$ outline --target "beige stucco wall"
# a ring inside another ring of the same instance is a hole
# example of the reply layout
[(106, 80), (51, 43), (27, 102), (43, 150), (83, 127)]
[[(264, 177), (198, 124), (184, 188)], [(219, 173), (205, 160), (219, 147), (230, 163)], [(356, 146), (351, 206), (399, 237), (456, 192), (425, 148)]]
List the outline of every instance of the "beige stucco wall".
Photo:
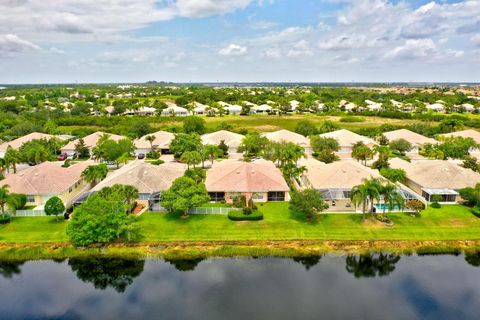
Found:
[[(329, 206), (329, 208), (325, 211), (330, 212), (355, 212), (356, 210), (355, 206), (351, 203), (350, 199), (339, 199), (334, 201), (328, 200), (326, 202)], [(335, 203), (334, 207), (333, 203)]]
[(72, 200), (78, 196), (85, 188), (90, 186), (82, 179), (76, 183), (70, 188), (64, 192), (59, 194), (41, 195), (33, 195), (35, 200), (34, 202), (27, 202), (26, 206), (34, 206), (43, 205), (50, 198), (54, 196), (58, 196), (63, 202), (67, 206), (71, 204)]
[[(261, 199), (253, 199), (255, 203), (256, 202), (267, 202), (268, 200), (268, 192), (256, 192), (257, 195), (262, 195)], [(225, 192), (225, 199), (226, 203), (233, 203), (233, 198), (238, 195), (237, 193), (233, 193)], [(251, 198), (254, 193), (252, 192), (243, 192), (238, 194), (245, 196), (247, 200), (247, 201)], [(289, 201), (290, 197), (288, 192), (285, 192), (285, 201)]]

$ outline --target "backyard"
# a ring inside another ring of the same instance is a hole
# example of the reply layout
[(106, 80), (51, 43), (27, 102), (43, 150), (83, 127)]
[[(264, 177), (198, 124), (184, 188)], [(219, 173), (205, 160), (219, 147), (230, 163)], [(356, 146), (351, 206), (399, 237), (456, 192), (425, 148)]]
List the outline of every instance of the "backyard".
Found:
[[(140, 241), (145, 242), (208, 241), (244, 241), (267, 240), (395, 240), (418, 241), (441, 240), (480, 240), (480, 219), (475, 217), (467, 207), (456, 205), (446, 205), (439, 209), (430, 208), (424, 211), (419, 219), (403, 213), (392, 213), (388, 215), (395, 224), (391, 227), (384, 226), (372, 218), (362, 221), (361, 214), (322, 214), (316, 223), (307, 223), (303, 217), (290, 212), (288, 208), (288, 203), (268, 203), (258, 207), (265, 216), (264, 221), (242, 222), (234, 222), (227, 219), (226, 215), (192, 215), (186, 219), (182, 219), (179, 215), (162, 213), (146, 213), (138, 218), (138, 225), (141, 235)], [(0, 225), (0, 243), (41, 243), (64, 242), (68, 241), (65, 231), (67, 222), (56, 222), (54, 217), (20, 217), (14, 219), (10, 224)]]

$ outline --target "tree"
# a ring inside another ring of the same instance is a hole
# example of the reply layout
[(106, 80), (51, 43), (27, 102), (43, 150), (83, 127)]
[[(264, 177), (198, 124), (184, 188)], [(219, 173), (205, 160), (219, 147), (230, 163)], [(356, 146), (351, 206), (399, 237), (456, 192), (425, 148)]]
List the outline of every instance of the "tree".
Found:
[(302, 191), (297, 191), (293, 192), (290, 202), (290, 210), (303, 214), (308, 221), (312, 221), (316, 213), (322, 212), (330, 207), (325, 202), (323, 198), (321, 193), (317, 190), (313, 189), (306, 189)]
[(352, 188), (350, 198), (352, 202), (356, 207), (362, 204), (362, 208), (363, 218), (364, 218), (367, 211), (367, 206), (369, 202), (373, 202), (373, 199), (379, 199), (380, 194), (378, 188), (371, 183), (367, 182), (369, 181), (365, 179), (363, 183)]
[(380, 174), (389, 180), (395, 183), (395, 182), (399, 182), (403, 183), (406, 181), (407, 177), (405, 170), (401, 169), (391, 168), (383, 168), (381, 169), (380, 170)]
[(196, 116), (188, 116), (183, 119), (183, 131), (188, 134), (192, 133), (196, 133), (200, 135), (205, 133), (206, 131), (205, 125), (205, 121), (203, 118)]
[(372, 158), (373, 157), (373, 153), (372, 149), (371, 149), (362, 142), (358, 142), (353, 145), (351, 156), (352, 154), (352, 158), (356, 159), (358, 161), (363, 161), (363, 164), (366, 165), (366, 161)]
[(185, 171), (184, 176), (190, 178), (196, 182), (197, 183), (204, 183), (206, 178), (206, 171), (201, 168), (195, 168), (193, 169), (188, 169)]
[(298, 122), (295, 128), (295, 132), (300, 134), (306, 137), (312, 136), (317, 134), (319, 132), (318, 131), (314, 123), (308, 120), (302, 120)]
[(389, 146), (391, 150), (395, 153), (402, 155), (405, 155), (406, 152), (411, 150), (412, 148), (412, 144), (406, 140), (401, 138), (399, 139), (398, 139), (390, 141)]
[(0, 189), (0, 207), (2, 214), (2, 216), (5, 216), (5, 206), (7, 205), (15, 210), (15, 200), (11, 195), (9, 191), (9, 185), (4, 184), (6, 185), (1, 186)]
[(91, 155), (90, 154), (88, 147), (87, 147), (83, 138), (80, 138), (76, 144), (75, 145), (75, 151), (79, 159), (80, 158), (87, 158)]
[(20, 148), (19, 151), (21, 154), (22, 161), (31, 165), (35, 165), (50, 160), (54, 160), (54, 153), (50, 150), (48, 148), (46, 144), (46, 139), (39, 140), (33, 140), (23, 144)]
[(471, 148), (478, 148), (478, 144), (471, 138), (455, 137), (448, 137), (443, 142), (436, 147), (443, 153), (445, 158), (461, 159), (468, 155)]
[(414, 211), (416, 216), (419, 216), (420, 211), (424, 210), (425, 207), (423, 203), (419, 200), (415, 199), (411, 199), (411, 200), (406, 201), (405, 205), (406, 207), (407, 208)]
[(121, 193), (122, 193), (124, 198), (126, 202), (128, 207), (127, 210), (129, 210), (133, 200), (137, 199), (139, 197), (139, 193), (138, 189), (131, 185), (121, 185), (122, 187)]
[(202, 145), (201, 137), (196, 133), (189, 134), (183, 133), (179, 133), (175, 134), (175, 138), (171, 141), (170, 146), (170, 150), (174, 155), (174, 159), (180, 159), (183, 153), (189, 151), (196, 151), (200, 149)]
[(145, 137), (145, 140), (149, 142), (150, 144), (150, 152), (154, 152), (153, 143), (156, 139), (154, 135), (149, 135)]
[(181, 157), (181, 161), (187, 164), (187, 168), (190, 169), (190, 167), (192, 164), (195, 169), (195, 165), (200, 163), (202, 160), (202, 155), (197, 151), (186, 151), (188, 152), (184, 152)]
[(115, 239), (122, 238), (130, 239), (134, 230), (134, 225), (135, 217), (127, 215), (127, 204), (125, 200), (125, 196), (121, 191), (122, 188), (116, 187), (104, 188), (100, 191), (89, 196), (88, 199), (79, 206), (75, 208), (70, 222), (67, 227), (67, 234), (75, 245), (80, 246), (84, 246), (96, 243), (107, 243)]
[(139, 138), (147, 134), (151, 131), (151, 128), (148, 122), (144, 121), (137, 121), (131, 125), (130, 126), (128, 132), (130, 137), (135, 138)]
[(372, 168), (380, 170), (384, 168), (388, 168), (389, 167), (389, 163), (388, 161), (391, 155), (390, 147), (386, 146), (380, 146), (382, 145), (374, 147), (374, 152), (378, 153), (378, 159), (372, 164)]
[(210, 200), (208, 193), (204, 184), (202, 183), (198, 183), (190, 178), (186, 177), (180, 177), (174, 181), (169, 189), (162, 194), (162, 199), (161, 203), (163, 207), (167, 209), (171, 212), (180, 211), (185, 217), (189, 209), (193, 207), (202, 205)]
[(479, 164), (477, 159), (471, 156), (468, 156), (464, 157), (464, 160), (462, 164), (463, 167), (466, 168), (473, 170), (475, 172), (479, 172), (480, 170), (480, 164)]
[(50, 119), (48, 120), (47, 120), (43, 127), (44, 132), (54, 135), (59, 133), (58, 125), (52, 120)]
[(18, 150), (13, 148), (10, 146), (8, 146), (4, 156), (4, 159), (7, 166), (7, 170), (9, 169), (8, 168), (12, 167), (14, 173), (16, 173), (17, 169), (16, 165), (22, 162), (22, 157), (21, 153)]
[(92, 188), (107, 176), (108, 172), (108, 168), (106, 164), (99, 164), (97, 165), (91, 165), (86, 168), (82, 171), (81, 175), (85, 180), (88, 183), (90, 183)]
[(340, 126), (329, 120), (326, 120), (322, 122), (318, 129), (318, 133), (321, 134), (331, 132), (340, 129)]
[(247, 160), (263, 155), (270, 143), (268, 139), (257, 132), (249, 133), (243, 138), (241, 143), (237, 150), (244, 153), (244, 158)]
[(126, 138), (118, 141), (116, 141), (109, 139), (97, 142), (97, 146), (93, 147), (95, 157), (99, 157), (105, 161), (115, 163), (119, 168), (119, 164), (125, 161), (133, 153), (134, 149), (134, 145), (130, 139)]
[(205, 145), (203, 151), (206, 157), (207, 158), (211, 160), (211, 164), (213, 165), (215, 159), (224, 155), (224, 151), (219, 148), (218, 146), (212, 145)]
[(318, 154), (328, 152), (335, 152), (339, 151), (340, 147), (340, 146), (337, 140), (329, 137), (328, 137), (315, 136), (311, 137), (310, 142), (312, 149), (315, 154)]
[(52, 215), (56, 217), (56, 221), (58, 222), (58, 215), (63, 214), (65, 210), (65, 207), (62, 201), (59, 197), (55, 196), (50, 198), (49, 198), (45, 204), (44, 208), (46, 215), (50, 216)]
[(228, 155), (229, 148), (226, 144), (224, 140), (221, 140), (218, 146), (219, 150), (223, 152), (222, 153), (221, 157), (224, 157)]
[(387, 208), (388, 205), (388, 211), (390, 211), (396, 206), (397, 206), (401, 209), (403, 209), (405, 205), (405, 201), (401, 193), (397, 190), (397, 186), (391, 183), (387, 183), (387, 184), (381, 186), (379, 191), (380, 195), (383, 199), (383, 214), (385, 217)]

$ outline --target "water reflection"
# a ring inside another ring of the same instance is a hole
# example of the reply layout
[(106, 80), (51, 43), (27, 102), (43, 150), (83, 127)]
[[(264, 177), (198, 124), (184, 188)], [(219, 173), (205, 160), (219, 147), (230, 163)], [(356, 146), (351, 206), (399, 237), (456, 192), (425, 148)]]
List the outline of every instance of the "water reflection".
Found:
[(199, 263), (205, 259), (202, 258), (198, 258), (196, 259), (164, 259), (164, 261), (174, 266), (176, 270), (184, 272), (191, 271), (195, 270), (195, 269), (199, 264)]
[(7, 260), (1, 261), (0, 259), (0, 275), (8, 279), (12, 278), (14, 275), (18, 275), (22, 272), (20, 267), (26, 262), (24, 261), (11, 261)]
[(474, 253), (466, 254), (465, 259), (466, 262), (470, 265), (476, 267), (480, 267), (480, 252), (478, 252)]
[(317, 255), (315, 256), (308, 256), (296, 257), (292, 258), (293, 260), (294, 261), (303, 265), (307, 271), (319, 263), (322, 257), (321, 255)]
[(385, 276), (391, 274), (395, 269), (395, 264), (400, 261), (400, 256), (395, 254), (374, 253), (376, 254), (355, 255), (351, 255), (347, 256), (346, 261), (346, 269), (348, 272), (353, 274), (356, 278), (365, 277)]
[(144, 264), (145, 264), (144, 260), (115, 258), (96, 258), (75, 258), (69, 259), (68, 264), (79, 279), (85, 282), (89, 282), (93, 284), (95, 288), (103, 290), (109, 287), (113, 288), (118, 292), (124, 292), (125, 290), (133, 281), (137, 277), (143, 272)]

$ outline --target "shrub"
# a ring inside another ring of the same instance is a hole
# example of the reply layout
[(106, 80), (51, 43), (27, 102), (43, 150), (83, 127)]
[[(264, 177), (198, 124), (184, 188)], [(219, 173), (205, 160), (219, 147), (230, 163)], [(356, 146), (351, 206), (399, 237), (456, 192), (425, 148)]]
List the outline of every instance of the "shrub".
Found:
[(434, 203), (431, 203), (430, 207), (434, 208), (436, 209), (441, 208), (441, 204), (437, 202), (432, 202)]
[(442, 201), (442, 197), (439, 195), (433, 195), (431, 198), (432, 204), (431, 202), (431, 207), (437, 209), (437, 208), (441, 208), (441, 204), (438, 202)]
[(6, 224), (10, 222), (12, 218), (10, 214), (2, 214), (4, 215), (0, 215), (0, 224)]
[(154, 151), (156, 150), (152, 151), (151, 151), (146, 154), (146, 158), (149, 159), (159, 159), (161, 155), (159, 151)]
[(233, 221), (256, 221), (263, 220), (263, 213), (259, 211), (254, 211), (250, 214), (249, 215), (245, 215), (242, 210), (237, 210), (233, 211), (228, 212), (228, 218)]
[(66, 159), (62, 165), (62, 167), (66, 168), (70, 167), (71, 163), (71, 160), (70, 159)]
[(480, 218), (480, 209), (479, 207), (475, 207), (471, 209), (472, 213), (477, 217)]
[(257, 207), (255, 203), (251, 197), (248, 202), (248, 207), (252, 209), (253, 210), (257, 210)]
[(340, 122), (350, 123), (357, 122), (364, 122), (365, 120), (365, 119), (361, 117), (349, 116), (345, 116), (347, 117), (342, 117), (340, 120)]
[(149, 162), (153, 165), (159, 165), (164, 163), (164, 161), (160, 159), (159, 159)]
[(237, 208), (241, 208), (245, 206), (246, 202), (246, 200), (245, 196), (241, 195), (242, 196), (237, 196), (233, 198), (233, 207)]
[(244, 215), (249, 215), (253, 213), (253, 209), (250, 207), (244, 207), (242, 210)]

